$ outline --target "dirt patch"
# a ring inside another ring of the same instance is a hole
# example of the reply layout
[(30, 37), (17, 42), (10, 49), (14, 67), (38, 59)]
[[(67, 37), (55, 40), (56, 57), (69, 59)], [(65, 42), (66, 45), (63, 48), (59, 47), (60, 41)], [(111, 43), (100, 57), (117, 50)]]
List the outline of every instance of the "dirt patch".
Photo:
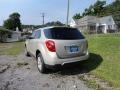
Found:
[(17, 67), (21, 67), (29, 65), (29, 63), (25, 62), (18, 62), (17, 65)]
[(95, 76), (90, 74), (84, 74), (78, 77), (80, 78), (80, 79), (86, 82), (86, 85), (87, 83), (89, 87), (93, 87), (98, 90), (113, 90), (114, 88), (111, 83), (110, 83)]
[[(4, 70), (3, 68), (4, 73), (0, 74), (0, 90), (92, 90), (84, 84), (85, 83), (76, 77), (81, 73), (78, 72), (77, 74), (73, 72), (77, 72), (76, 71), (75, 69), (66, 69), (68, 70), (63, 69), (62, 71), (56, 72), (52, 72), (50, 69), (50, 73), (46, 74), (42, 74), (38, 71), (37, 67), (37, 63), (36, 60), (31, 57), (26, 57), (23, 52), (22, 54), (19, 55), (15, 57), (5, 56), (0, 56), (0, 63), (4, 65), (10, 65), (9, 70), (7, 66)], [(78, 69), (77, 70), (78, 71), (79, 71)], [(73, 76), (72, 74), (73, 73)]]
[(0, 73), (4, 73), (6, 70), (10, 68), (10, 65), (0, 65)]
[(49, 87), (49, 85), (50, 84), (46, 83), (42, 86), (45, 87)]

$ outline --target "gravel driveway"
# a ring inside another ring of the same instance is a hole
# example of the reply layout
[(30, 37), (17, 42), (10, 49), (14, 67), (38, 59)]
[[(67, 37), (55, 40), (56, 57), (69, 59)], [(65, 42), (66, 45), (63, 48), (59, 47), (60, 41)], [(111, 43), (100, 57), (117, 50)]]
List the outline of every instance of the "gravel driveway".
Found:
[(23, 52), (22, 54), (21, 54), (17, 56), (9, 56), (1, 55), (0, 58), (0, 90), (90, 90), (84, 83), (84, 82), (79, 79), (81, 75), (82, 74), (86, 71), (81, 68), (84, 68), (79, 66), (73, 65), (71, 66), (73, 67), (64, 67), (62, 70), (54, 72), (50, 70), (48, 74), (43, 74), (39, 73), (38, 69), (37, 68), (36, 61), (35, 59), (31, 57), (26, 57)]

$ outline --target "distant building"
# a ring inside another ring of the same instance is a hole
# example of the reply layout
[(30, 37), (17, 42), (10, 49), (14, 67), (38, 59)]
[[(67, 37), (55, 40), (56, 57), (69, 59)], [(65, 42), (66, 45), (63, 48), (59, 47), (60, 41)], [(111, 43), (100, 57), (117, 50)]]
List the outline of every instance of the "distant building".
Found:
[(14, 31), (6, 29), (0, 27), (0, 41), (5, 42), (10, 42), (19, 41), (21, 38), (21, 32), (17, 31)]
[(117, 25), (116, 25), (114, 20), (112, 16), (101, 17), (91, 16), (86, 16), (80, 19), (76, 20), (74, 20), (72, 19), (70, 23), (71, 28), (72, 27), (76, 27), (77, 28), (82, 32), (97, 33), (110, 33), (118, 31), (117, 30)]
[(25, 28), (24, 30), (23, 28), (23, 33), (32, 33), (33, 31), (33, 29), (29, 28)]

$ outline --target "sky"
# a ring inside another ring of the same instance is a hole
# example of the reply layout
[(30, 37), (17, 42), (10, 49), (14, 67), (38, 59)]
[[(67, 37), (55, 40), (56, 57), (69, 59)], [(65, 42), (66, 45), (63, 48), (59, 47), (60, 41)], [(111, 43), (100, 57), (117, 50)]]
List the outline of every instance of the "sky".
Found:
[[(21, 20), (22, 24), (28, 25), (32, 24), (33, 25), (38, 25), (42, 24), (42, 17), (41, 13), (45, 12), (45, 23), (52, 21), (61, 21), (62, 23), (66, 23), (67, 5), (67, 1), (69, 0), (0, 0), (0, 26), (4, 25), (3, 24), (3, 21), (7, 19), (11, 13), (16, 12), (20, 13), (21, 17)], [(70, 0), (70, 15), (69, 20), (71, 20), (72, 16), (76, 13), (81, 13), (85, 10), (84, 9), (89, 7), (90, 5), (95, 3), (97, 1), (95, 0)], [(107, 4), (108, 4), (114, 1), (115, 0), (106, 0)]]

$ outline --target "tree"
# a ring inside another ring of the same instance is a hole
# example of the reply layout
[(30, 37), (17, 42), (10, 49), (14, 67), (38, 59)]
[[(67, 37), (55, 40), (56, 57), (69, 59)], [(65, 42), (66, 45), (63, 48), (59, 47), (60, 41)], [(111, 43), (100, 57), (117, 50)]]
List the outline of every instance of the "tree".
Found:
[(49, 22), (44, 25), (45, 26), (64, 26), (64, 24), (59, 21), (51, 21), (53, 22)]
[(83, 16), (90, 15), (94, 15), (94, 6), (92, 5), (88, 8), (86, 8), (83, 14)]
[(17, 27), (19, 30), (20, 31), (22, 31), (21, 27), (20, 14), (16, 12), (14, 13), (12, 13), (7, 20), (4, 21), (4, 25), (3, 26), (8, 29), (14, 30), (15, 31)]
[(81, 19), (83, 17), (79, 14), (81, 13), (76, 13), (73, 17), (73, 19)]
[(13, 14), (9, 15), (9, 18), (15, 19), (19, 19), (20, 18), (20, 14), (18, 13), (11, 13)]
[(106, 1), (102, 1), (98, 0), (97, 1), (94, 5), (91, 5), (88, 9), (87, 7), (83, 13), (83, 16), (89, 15), (96, 16), (100, 16), (102, 12), (103, 11), (106, 4)]
[(7, 29), (11, 29), (11, 31), (14, 27), (13, 20), (11, 19), (7, 19), (6, 21), (5, 19), (3, 26)]
[(105, 12), (104, 10), (105, 14), (103, 15), (112, 15), (116, 23), (118, 28), (120, 29), (120, 0), (115, 0), (114, 2), (110, 4), (105, 7)]
[(94, 12), (95, 15), (100, 16), (101, 12), (103, 11), (106, 4), (106, 1), (102, 1), (98, 0), (97, 1), (93, 6)]
[(84, 16), (88, 15), (88, 9), (86, 8), (83, 13), (82, 16)]
[(64, 26), (66, 25), (59, 21), (51, 21), (53, 22), (49, 22), (43, 25), (22, 25), (23, 30), (24, 29), (29, 28), (33, 29), (32, 28), (35, 30), (36, 29), (45, 27), (50, 26)]

